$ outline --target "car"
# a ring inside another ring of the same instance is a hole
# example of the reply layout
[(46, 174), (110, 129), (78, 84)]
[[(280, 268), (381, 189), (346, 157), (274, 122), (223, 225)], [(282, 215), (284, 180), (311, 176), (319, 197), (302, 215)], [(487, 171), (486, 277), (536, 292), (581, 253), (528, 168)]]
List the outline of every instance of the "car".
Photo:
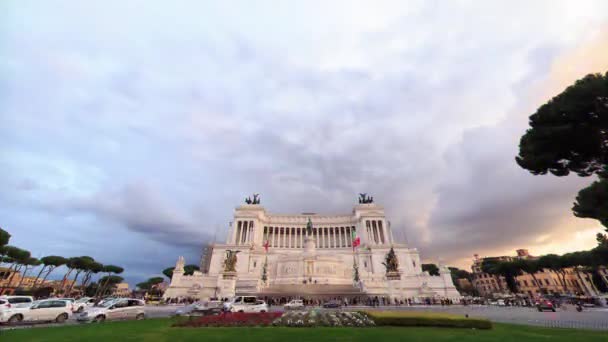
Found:
[(115, 297), (105, 297), (97, 302), (96, 306), (104, 306), (102, 305), (106, 304), (111, 301), (114, 301), (121, 298)]
[(177, 310), (174, 314), (176, 316), (188, 315), (195, 316), (201, 316), (214, 315), (221, 314), (223, 310), (223, 303), (220, 301), (207, 301), (209, 302), (199, 303), (199, 302), (191, 304)]
[(342, 305), (340, 301), (334, 300), (332, 300), (323, 304), (323, 308), (341, 308)]
[(34, 302), (33, 297), (29, 296), (0, 296), (0, 310), (13, 308), (28, 307)]
[(224, 304), (224, 311), (231, 312), (268, 312), (268, 305), (262, 300), (257, 299), (257, 297), (253, 296), (237, 296), (231, 301)]
[(536, 303), (537, 310), (540, 312), (545, 311), (549, 311), (556, 312), (556, 310), (552, 302), (548, 300), (541, 300)]
[(81, 313), (82, 312), (87, 308), (92, 306), (95, 305), (96, 301), (98, 301), (94, 298), (88, 297), (83, 297), (79, 299), (74, 301), (72, 305), (73, 306), (72, 308), (73, 312), (77, 313)]
[(303, 301), (301, 300), (291, 300), (291, 301), (284, 305), (284, 309), (287, 310), (303, 309), (304, 307)]
[(102, 322), (106, 320), (125, 320), (130, 319), (143, 320), (145, 317), (144, 307), (145, 303), (141, 300), (132, 298), (121, 298), (110, 301), (107, 301), (100, 305), (87, 308), (87, 309), (76, 316), (77, 321), (84, 322)]
[(6, 310), (0, 311), (0, 322), (16, 323), (23, 322), (30, 322), (53, 321), (60, 323), (64, 322), (71, 316), (71, 305), (69, 301), (56, 299), (48, 299), (34, 302), (28, 307), (11, 308)]

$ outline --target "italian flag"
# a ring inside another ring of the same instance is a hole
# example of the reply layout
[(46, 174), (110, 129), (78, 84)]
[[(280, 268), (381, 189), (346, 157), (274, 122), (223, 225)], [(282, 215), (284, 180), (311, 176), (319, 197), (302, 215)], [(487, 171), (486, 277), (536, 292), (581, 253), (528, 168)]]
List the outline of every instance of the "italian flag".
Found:
[(357, 230), (352, 230), (352, 243), (353, 249), (359, 246), (360, 244), (360, 238), (357, 236), (356, 231)]

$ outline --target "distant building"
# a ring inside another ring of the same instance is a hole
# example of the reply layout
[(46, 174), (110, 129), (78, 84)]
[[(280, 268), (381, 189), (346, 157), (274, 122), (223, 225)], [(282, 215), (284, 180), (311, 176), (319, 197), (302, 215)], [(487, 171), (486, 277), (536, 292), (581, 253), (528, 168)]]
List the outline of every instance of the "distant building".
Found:
[(42, 279), (38, 279), (38, 281), (35, 276), (30, 276), (22, 277), (22, 274), (20, 272), (4, 267), (0, 267), (0, 294), (11, 294), (18, 288), (26, 290), (33, 288), (36, 281), (37, 280), (37, 287), (49, 286), (50, 281), (42, 281)]
[[(519, 293), (534, 297), (547, 294), (596, 296), (601, 293), (592, 282), (592, 275), (578, 267), (563, 268), (563, 273), (545, 269), (538, 272), (533, 275), (525, 273), (515, 278)], [(518, 249), (515, 256), (502, 256), (481, 258), (475, 253), (471, 268), (473, 272), (473, 277), (472, 284), (478, 291), (481, 296), (488, 297), (498, 296), (508, 294), (509, 290), (506, 281), (504, 277), (489, 274), (483, 272), (481, 266), (483, 262), (492, 261), (511, 261), (521, 259), (530, 259), (534, 260), (539, 258), (530, 255), (527, 249)], [(601, 268), (599, 273), (608, 285), (608, 274), (605, 268)]]
[(112, 294), (115, 296), (122, 297), (126, 297), (130, 296), (131, 292), (129, 289), (129, 285), (130, 284), (122, 282), (124, 283), (119, 283), (115, 285), (115, 288)]

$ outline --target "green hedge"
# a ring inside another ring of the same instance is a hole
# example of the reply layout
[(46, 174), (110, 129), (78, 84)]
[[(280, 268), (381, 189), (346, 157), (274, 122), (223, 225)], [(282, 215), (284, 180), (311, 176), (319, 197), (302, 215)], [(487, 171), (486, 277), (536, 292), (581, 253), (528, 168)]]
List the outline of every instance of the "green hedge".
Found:
[(423, 312), (409, 312), (387, 311), (382, 312), (378, 311), (364, 311), (373, 319), (377, 326), (415, 326), (438, 327), (464, 328), (485, 329), (492, 329), (492, 324), (489, 320), (473, 318), (467, 318), (463, 316), (446, 314), (438, 314)]

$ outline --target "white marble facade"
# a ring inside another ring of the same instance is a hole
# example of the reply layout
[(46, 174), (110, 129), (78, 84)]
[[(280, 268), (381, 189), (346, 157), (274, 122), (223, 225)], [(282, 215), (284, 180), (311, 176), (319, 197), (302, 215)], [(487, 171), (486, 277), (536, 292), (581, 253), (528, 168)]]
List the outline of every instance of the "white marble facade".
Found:
[[(453, 285), (448, 267), (440, 267), (440, 276), (432, 276), (421, 270), (421, 261), (417, 250), (394, 240), (390, 224), (386, 219), (383, 207), (373, 203), (357, 204), (351, 214), (337, 215), (304, 214), (298, 215), (271, 214), (260, 204), (246, 204), (236, 208), (233, 221), (229, 230), (226, 243), (213, 245), (208, 273), (195, 272), (191, 277), (183, 275), (184, 258), (178, 259), (170, 286), (165, 293), (165, 297), (194, 297), (205, 299), (212, 297), (229, 297), (240, 294), (266, 296), (304, 296), (309, 297), (335, 295), (365, 296), (382, 296), (400, 299), (436, 297), (455, 299), (461, 297)], [(399, 264), (400, 279), (387, 279), (383, 263), (390, 248), (394, 248)], [(238, 251), (235, 272), (225, 272), (224, 265), (227, 250)], [(352, 230), (361, 239), (360, 246), (352, 250)], [(353, 262), (358, 264), (360, 282), (353, 282)], [(261, 280), (265, 261), (267, 266), (267, 281)], [(313, 228), (311, 234), (307, 235), (306, 226), (310, 218)], [(267, 253), (264, 246), (267, 241), (269, 246)]]

